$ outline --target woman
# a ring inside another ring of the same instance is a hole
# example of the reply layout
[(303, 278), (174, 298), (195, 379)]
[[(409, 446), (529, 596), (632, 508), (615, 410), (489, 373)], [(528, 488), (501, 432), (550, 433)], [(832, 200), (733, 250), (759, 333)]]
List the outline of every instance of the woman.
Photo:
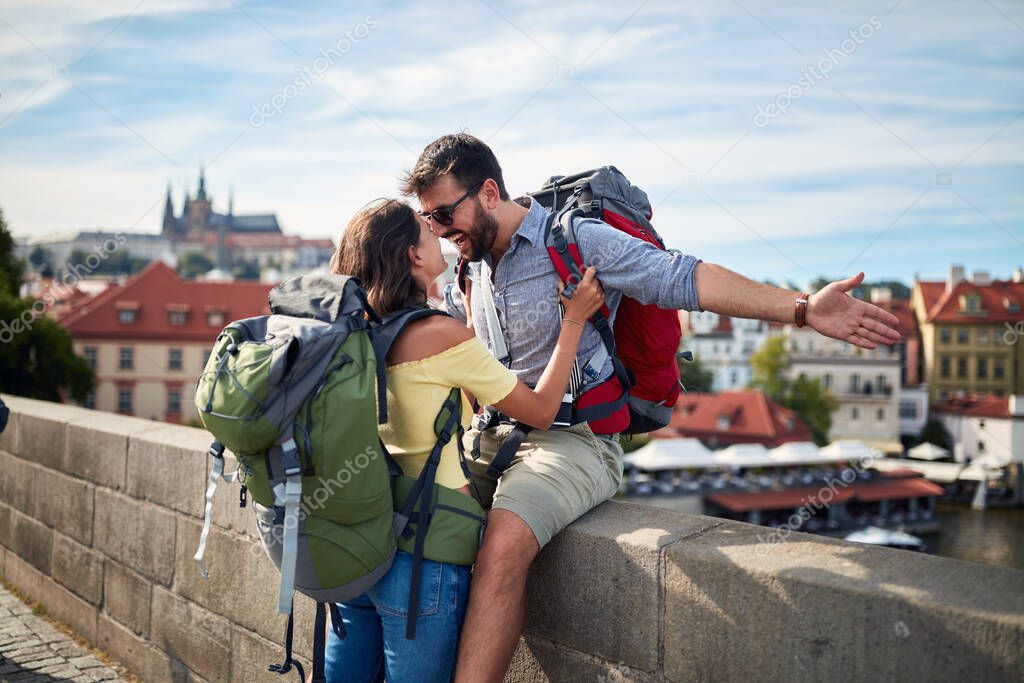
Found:
[[(491, 405), (513, 418), (542, 429), (550, 427), (564, 395), (584, 323), (603, 304), (603, 292), (589, 267), (571, 300), (562, 297), (564, 319), (554, 354), (535, 389), (531, 389), (491, 356), (484, 344), (463, 323), (447, 316), (431, 316), (410, 324), (393, 346), (387, 360), (389, 423), (380, 427), (381, 439), (407, 476), (417, 477), (435, 441), (434, 419), (453, 386), (473, 395), (481, 405)], [(327, 680), (364, 683), (386, 680), (398, 683), (445, 681), (452, 677), (460, 629), (468, 601), (471, 573), (469, 565), (423, 560), (415, 640), (405, 639), (412, 557), (400, 549), (388, 574), (367, 593), (339, 606), (347, 635), (341, 640), (329, 629), (326, 659)], [(430, 285), (448, 266), (429, 224), (409, 206), (396, 200), (384, 200), (356, 214), (345, 231), (331, 265), (333, 272), (359, 277), (376, 312), (381, 316), (414, 306), (425, 306)], [(469, 481), (461, 464), (458, 446), (454, 440), (443, 449), (435, 483), (469, 496)], [(467, 424), (473, 412), (463, 397), (462, 423)]]

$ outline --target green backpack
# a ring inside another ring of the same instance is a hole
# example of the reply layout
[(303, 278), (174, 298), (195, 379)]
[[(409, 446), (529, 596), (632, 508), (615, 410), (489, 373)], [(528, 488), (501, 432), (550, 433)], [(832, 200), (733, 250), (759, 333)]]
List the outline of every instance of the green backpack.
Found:
[[(389, 571), (397, 548), (414, 555), (406, 637), (414, 639), (422, 559), (472, 565), (485, 527), (485, 513), (473, 498), (433, 483), (443, 447), (456, 437), (464, 471), (468, 474), (462, 452), (461, 391), (453, 387), (435, 421), (436, 442), (418, 479), (404, 476), (378, 436), (377, 425), (387, 422), (385, 359), (393, 343), (410, 322), (443, 312), (423, 307), (403, 310), (381, 320), (372, 310), (357, 279), (340, 275), (307, 275), (280, 283), (268, 296), (272, 314), (232, 322), (221, 332), (196, 387), (195, 401), (203, 423), (216, 439), (209, 450), (214, 464), (207, 489), (204, 525), (195, 558), (204, 577), (208, 575), (203, 559), (211, 525), (213, 495), (220, 480), (241, 482), (240, 506), (250, 492), (264, 548), (281, 572), (277, 611), (288, 616), (285, 661), (269, 669), (284, 674), (294, 666), (304, 681), (302, 665), (292, 659), (293, 593), (298, 591), (317, 601), (314, 641), (314, 681), (322, 681), (326, 611), (339, 638), (345, 635), (336, 605), (366, 592)], [(239, 470), (225, 475), (223, 452), (226, 447), (237, 456)]]

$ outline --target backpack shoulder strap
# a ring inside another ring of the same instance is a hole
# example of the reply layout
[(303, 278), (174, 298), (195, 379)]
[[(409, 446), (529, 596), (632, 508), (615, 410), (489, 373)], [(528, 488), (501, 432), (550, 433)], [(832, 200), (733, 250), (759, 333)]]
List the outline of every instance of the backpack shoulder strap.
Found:
[(391, 348), (397, 339), (409, 324), (421, 319), (437, 315), (449, 315), (444, 311), (427, 307), (414, 307), (393, 313), (385, 317), (377, 327), (375, 332), (379, 345), (379, 351), (382, 359), (386, 358)]

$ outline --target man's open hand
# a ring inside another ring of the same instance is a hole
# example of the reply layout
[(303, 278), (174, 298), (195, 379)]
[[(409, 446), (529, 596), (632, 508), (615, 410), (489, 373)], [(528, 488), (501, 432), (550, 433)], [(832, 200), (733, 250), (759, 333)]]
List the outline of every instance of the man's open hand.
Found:
[(900, 323), (896, 316), (874, 305), (853, 297), (847, 293), (863, 282), (865, 273), (861, 272), (853, 277), (832, 282), (808, 298), (807, 324), (818, 332), (826, 336), (851, 343), (863, 348), (874, 349), (880, 344), (890, 345), (902, 337), (895, 327)]

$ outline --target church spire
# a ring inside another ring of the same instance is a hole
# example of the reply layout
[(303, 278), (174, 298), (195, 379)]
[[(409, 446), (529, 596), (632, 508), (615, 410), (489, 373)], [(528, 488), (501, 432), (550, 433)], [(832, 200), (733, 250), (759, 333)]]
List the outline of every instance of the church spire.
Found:
[(172, 190), (171, 183), (168, 182), (163, 221), (162, 228), (162, 232), (165, 237), (171, 237), (175, 229), (175, 224), (174, 207), (172, 197)]
[(203, 166), (204, 165), (200, 165), (199, 172), (199, 186), (196, 197), (197, 200), (206, 200), (207, 198), (205, 184), (205, 170)]

